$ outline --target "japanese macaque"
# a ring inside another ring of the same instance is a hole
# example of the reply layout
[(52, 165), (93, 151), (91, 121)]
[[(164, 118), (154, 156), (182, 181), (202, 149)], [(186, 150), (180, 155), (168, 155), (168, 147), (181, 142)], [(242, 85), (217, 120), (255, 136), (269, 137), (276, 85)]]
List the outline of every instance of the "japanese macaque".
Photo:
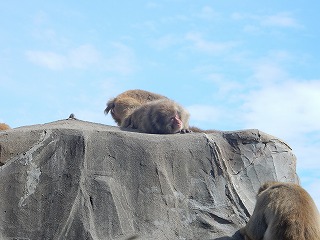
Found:
[(140, 132), (144, 133), (163, 134), (184, 133), (189, 132), (189, 113), (182, 107), (173, 101), (168, 99), (161, 99), (146, 103), (137, 108), (122, 121), (121, 128), (127, 128), (136, 129)]
[(296, 184), (291, 183), (271, 182), (267, 182), (261, 186), (258, 192), (256, 205), (253, 213), (248, 223), (244, 228), (240, 229), (240, 233), (244, 236), (245, 240), (320, 240), (320, 218), (319, 213), (315, 204), (311, 197), (303, 188)]
[(158, 94), (142, 90), (129, 90), (120, 94), (116, 97), (108, 101), (106, 109), (104, 110), (105, 114), (108, 114), (110, 110), (112, 116), (116, 123), (120, 126), (122, 125), (122, 121), (129, 115), (137, 108), (141, 106), (143, 104), (153, 101), (161, 99), (167, 99), (166, 97)]
[(10, 126), (4, 123), (0, 123), (0, 132), (2, 130), (6, 130), (11, 129)]

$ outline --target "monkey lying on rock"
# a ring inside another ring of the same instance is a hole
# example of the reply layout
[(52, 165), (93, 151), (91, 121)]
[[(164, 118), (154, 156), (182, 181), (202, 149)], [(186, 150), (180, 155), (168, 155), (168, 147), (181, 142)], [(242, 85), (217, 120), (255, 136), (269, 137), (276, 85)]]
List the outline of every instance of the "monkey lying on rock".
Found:
[[(176, 103), (164, 96), (143, 90), (135, 89), (137, 90), (129, 90), (120, 94), (116, 97), (108, 101), (107, 106), (104, 112), (107, 114), (110, 112), (113, 118), (118, 125), (124, 128), (131, 128), (136, 129), (141, 132), (150, 133), (176, 133), (176, 129), (180, 127), (176, 124), (180, 121), (184, 122), (182, 127), (179, 131), (183, 133), (187, 132), (208, 133), (212, 133), (219, 132), (216, 130), (203, 130), (194, 126), (188, 127), (189, 115), (186, 110)], [(180, 112), (181, 116), (174, 118), (171, 117), (174, 111)], [(141, 108), (142, 105), (148, 104), (152, 102), (154, 103)], [(152, 116), (147, 117), (146, 114), (152, 112)], [(168, 124), (171, 118), (173, 125)], [(137, 109), (141, 109), (136, 112), (134, 111)], [(161, 108), (161, 112), (157, 113)], [(134, 112), (133, 116), (129, 117)], [(161, 100), (167, 100), (165, 101), (159, 101)], [(178, 107), (179, 111), (176, 110)], [(125, 118), (126, 122), (124, 124)]]
[(240, 229), (240, 233), (244, 236), (245, 240), (320, 240), (320, 217), (316, 206), (311, 197), (303, 188), (296, 184), (290, 183), (272, 182), (268, 182), (261, 186), (258, 192), (256, 205), (253, 213), (249, 221), (246, 226)]
[(108, 115), (109, 111), (117, 124), (123, 128), (128, 128), (135, 129), (140, 132), (147, 133), (170, 134), (179, 132), (183, 133), (190, 132), (188, 123), (189, 119), (189, 114), (183, 107), (164, 96), (154, 93), (142, 90), (129, 90), (120, 94), (115, 98), (108, 101), (107, 106), (104, 112)]
[(137, 108), (129, 115), (122, 121), (121, 128), (127, 128), (136, 129), (140, 132), (146, 133), (161, 134), (172, 134), (180, 132), (185, 133), (190, 132), (188, 123), (189, 119), (189, 113), (183, 108), (179, 105), (173, 101), (168, 99), (159, 99), (161, 100), (152, 101), (144, 104)]

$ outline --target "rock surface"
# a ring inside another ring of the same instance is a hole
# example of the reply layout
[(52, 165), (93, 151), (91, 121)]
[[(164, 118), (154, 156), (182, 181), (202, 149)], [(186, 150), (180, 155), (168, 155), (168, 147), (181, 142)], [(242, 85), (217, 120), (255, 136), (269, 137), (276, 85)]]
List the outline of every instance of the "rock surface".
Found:
[(256, 192), (262, 182), (269, 180), (277, 180), (287, 182), (298, 182), (295, 167), (296, 160), (290, 148), (280, 140), (257, 130), (249, 130), (229, 132), (177, 134), (173, 135), (154, 135), (123, 131), (116, 127), (75, 120), (64, 120), (51, 123), (18, 128), (0, 132), (0, 162), (5, 165), (0, 167), (0, 190), (1, 194), (0, 239), (121, 239), (155, 239), (242, 239), (238, 231), (247, 221), (254, 208)]

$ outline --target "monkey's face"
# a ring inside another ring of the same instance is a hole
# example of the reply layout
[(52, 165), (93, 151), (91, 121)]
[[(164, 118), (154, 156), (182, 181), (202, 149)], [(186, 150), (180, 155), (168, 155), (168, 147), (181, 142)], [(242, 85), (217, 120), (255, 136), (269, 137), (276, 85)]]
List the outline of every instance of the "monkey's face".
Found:
[(178, 131), (182, 130), (183, 127), (183, 123), (178, 114), (178, 113), (173, 117), (171, 117), (170, 122), (170, 124), (174, 132), (178, 132)]
[(159, 128), (162, 129), (163, 133), (171, 134), (172, 133), (176, 133), (181, 131), (183, 127), (183, 123), (177, 111), (176, 110), (172, 110), (168, 111), (159, 111), (159, 115), (157, 119), (158, 119)]

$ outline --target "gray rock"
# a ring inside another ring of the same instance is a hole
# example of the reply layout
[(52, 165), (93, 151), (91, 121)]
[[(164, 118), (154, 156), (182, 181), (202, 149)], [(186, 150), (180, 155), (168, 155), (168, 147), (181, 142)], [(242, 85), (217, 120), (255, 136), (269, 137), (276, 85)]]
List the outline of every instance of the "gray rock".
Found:
[(245, 225), (254, 208), (256, 192), (262, 182), (269, 180), (277, 180), (287, 182), (298, 182), (295, 167), (296, 160), (289, 146), (280, 140), (257, 130), (251, 130), (227, 132), (156, 135), (122, 131), (117, 127), (108, 126), (75, 120), (64, 120), (47, 124), (23, 127), (0, 132), (0, 162), (5, 165), (0, 167), (0, 190), (1, 194), (0, 239), (9, 239), (159, 239), (242, 239), (238, 232), (239, 228)]

